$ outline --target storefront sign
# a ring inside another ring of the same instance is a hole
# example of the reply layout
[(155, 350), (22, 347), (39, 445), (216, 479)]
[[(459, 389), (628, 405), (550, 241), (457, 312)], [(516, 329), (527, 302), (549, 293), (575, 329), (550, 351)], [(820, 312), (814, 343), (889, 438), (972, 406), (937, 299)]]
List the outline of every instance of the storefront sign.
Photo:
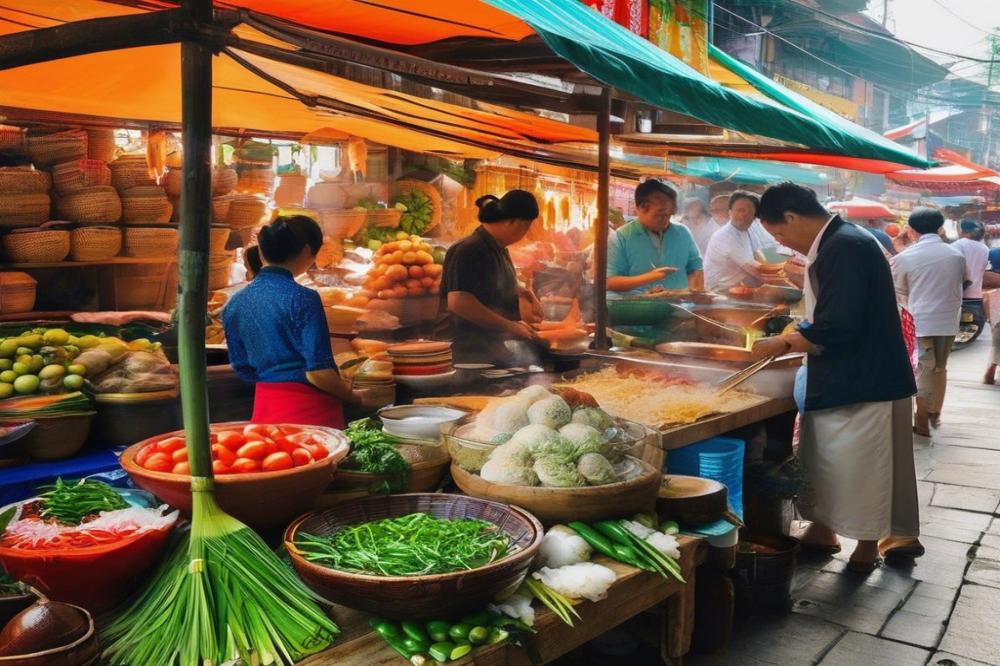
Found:
[(649, 0), (649, 40), (661, 48), (703, 74), (708, 75), (708, 41), (707, 4), (709, 0)]

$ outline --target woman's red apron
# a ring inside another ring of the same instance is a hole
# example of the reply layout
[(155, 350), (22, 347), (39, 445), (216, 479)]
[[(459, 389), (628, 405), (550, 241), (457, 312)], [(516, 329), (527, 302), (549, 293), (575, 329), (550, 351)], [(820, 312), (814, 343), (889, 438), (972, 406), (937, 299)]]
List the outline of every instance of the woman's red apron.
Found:
[(257, 382), (255, 386), (255, 395), (252, 422), (260, 424), (289, 424), (325, 426), (341, 429), (345, 426), (342, 403), (338, 399), (309, 385), (296, 382), (281, 382), (271, 383)]

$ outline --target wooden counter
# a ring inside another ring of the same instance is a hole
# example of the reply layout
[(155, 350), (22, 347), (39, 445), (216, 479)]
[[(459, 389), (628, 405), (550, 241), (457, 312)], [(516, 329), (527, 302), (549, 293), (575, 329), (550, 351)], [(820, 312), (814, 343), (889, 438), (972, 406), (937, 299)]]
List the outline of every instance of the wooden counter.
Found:
[(793, 398), (771, 398), (749, 408), (707, 418), (691, 424), (661, 430), (661, 443), (665, 451), (675, 449), (712, 437), (718, 436), (749, 425), (791, 412), (797, 411)]
[[(689, 650), (694, 615), (694, 568), (704, 561), (707, 549), (703, 540), (681, 537), (681, 569), (688, 583), (684, 584), (601, 557), (594, 560), (616, 571), (618, 578), (611, 588), (607, 598), (599, 602), (581, 601), (575, 605), (580, 618), (573, 627), (567, 626), (550, 611), (536, 601), (535, 635), (530, 636), (528, 650), (507, 643), (479, 648), (466, 657), (448, 664), (475, 664), (479, 666), (512, 666), (533, 664), (529, 652), (540, 658), (540, 664), (550, 662), (644, 611), (652, 609), (665, 601), (666, 619), (663, 631), (666, 653), (673, 657), (683, 656)], [(369, 614), (337, 606), (333, 614), (343, 633), (335, 646), (299, 663), (310, 666), (338, 666), (346, 664), (361, 666), (406, 665), (406, 661), (368, 627)]]

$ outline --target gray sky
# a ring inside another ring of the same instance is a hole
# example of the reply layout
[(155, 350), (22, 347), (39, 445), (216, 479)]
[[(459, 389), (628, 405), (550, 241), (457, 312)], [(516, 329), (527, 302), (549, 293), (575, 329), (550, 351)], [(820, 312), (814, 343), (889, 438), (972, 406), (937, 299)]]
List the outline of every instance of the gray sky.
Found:
[[(988, 31), (1000, 29), (1000, 0), (889, 0), (889, 22), (887, 27), (902, 39), (958, 54), (982, 58), (987, 58)], [(975, 65), (963, 60), (952, 66), (952, 71), (960, 76), (986, 82), (986, 64)], [(869, 0), (869, 14), (877, 20), (881, 20), (883, 0)], [(956, 63), (956, 59), (921, 50), (920, 52), (944, 64)], [(994, 65), (994, 87), (1000, 87), (1000, 65)]]

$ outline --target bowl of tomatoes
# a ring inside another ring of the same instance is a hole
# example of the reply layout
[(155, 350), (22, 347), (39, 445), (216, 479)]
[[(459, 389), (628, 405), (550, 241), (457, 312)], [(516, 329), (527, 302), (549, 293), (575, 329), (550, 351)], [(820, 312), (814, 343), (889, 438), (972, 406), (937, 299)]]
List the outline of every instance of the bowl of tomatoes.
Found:
[[(283, 528), (292, 519), (311, 509), (317, 499), (330, 483), (339, 463), (349, 453), (350, 441), (341, 431), (328, 427), (284, 424), (272, 425), (228, 422), (210, 425), (210, 438), (216, 499), (224, 510), (255, 529)], [(192, 504), (190, 485), (191, 480), (183, 430), (150, 437), (126, 449), (120, 457), (120, 463), (137, 486), (154, 494), (168, 504), (190, 515)]]

